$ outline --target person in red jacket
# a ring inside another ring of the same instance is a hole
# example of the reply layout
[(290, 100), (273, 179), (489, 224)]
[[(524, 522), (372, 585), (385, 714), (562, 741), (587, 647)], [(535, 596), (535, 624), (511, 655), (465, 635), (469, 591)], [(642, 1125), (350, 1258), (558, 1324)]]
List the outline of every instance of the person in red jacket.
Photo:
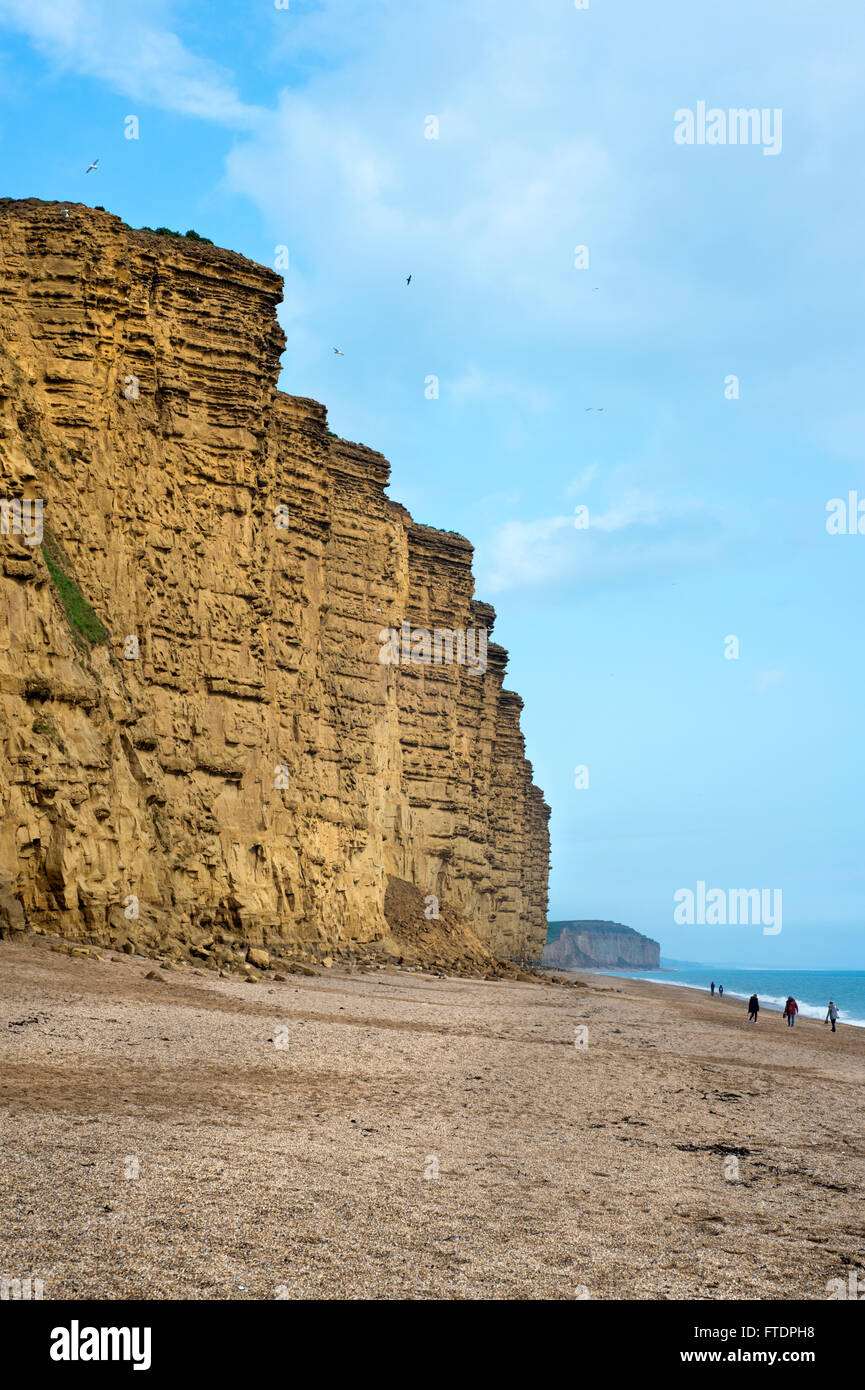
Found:
[(783, 1015), (787, 1020), (789, 1027), (793, 1027), (795, 1022), (795, 1017), (799, 1010), (797, 1002), (792, 996), (788, 996), (786, 1001)]

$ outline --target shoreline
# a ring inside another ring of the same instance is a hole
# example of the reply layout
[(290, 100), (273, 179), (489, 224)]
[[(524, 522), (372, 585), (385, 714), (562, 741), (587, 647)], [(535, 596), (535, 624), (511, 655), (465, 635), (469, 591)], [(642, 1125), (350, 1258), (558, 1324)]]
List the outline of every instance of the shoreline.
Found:
[(594, 974), (578, 988), (519, 980), (473, 980), (389, 969), (371, 974), (341, 969), (257, 984), (184, 967), (154, 981), (151, 960), (127, 956), (103, 963), (0, 940), (0, 1267), (8, 1277), (43, 1279), (46, 1298), (223, 1299), (827, 1299), (831, 1281), (865, 1269), (861, 1211), (865, 1149), (865, 1037), (859, 1029), (831, 1032), (814, 1021), (749, 1025), (739, 1001), (711, 999), (653, 982)]
[[(717, 992), (713, 997), (707, 987), (680, 980), (651, 980), (629, 974), (626, 970), (596, 968), (598, 969), (566, 970), (559, 969), (554, 972), (557, 976), (578, 979), (588, 976), (631, 980), (635, 982), (688, 990), (711, 1001), (719, 999)], [(800, 1010), (796, 1025), (797, 1028), (801, 1019), (808, 1018), (816, 1022), (825, 1016), (826, 1004), (822, 1006), (797, 998)], [(783, 1011), (783, 1000), (778, 996), (767, 996), (758, 993), (761, 1012), (765, 1011), (781, 1015)], [(837, 1028), (850, 1027), (865, 1030), (865, 1018), (838, 1018)], [(729, 999), (747, 1002), (751, 994), (726, 988), (720, 1002)], [(805, 1008), (814, 1009), (817, 1013), (805, 1014), (801, 1011)], [(778, 974), (793, 974), (797, 972), (779, 970)], [(833, 974), (844, 973), (827, 971), (822, 973)]]

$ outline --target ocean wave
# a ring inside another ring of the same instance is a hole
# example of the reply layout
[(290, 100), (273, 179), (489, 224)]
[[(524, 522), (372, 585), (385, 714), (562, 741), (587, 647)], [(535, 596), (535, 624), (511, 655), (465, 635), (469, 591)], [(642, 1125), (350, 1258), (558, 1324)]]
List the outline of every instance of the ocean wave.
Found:
[[(616, 975), (626, 978), (642, 979), (652, 983), (694, 990), (699, 993), (708, 995), (708, 989), (692, 982), (657, 977), (644, 974), (627, 975), (625, 971), (617, 971)], [(826, 1004), (820, 1005), (797, 999), (799, 1010), (801, 1016), (821, 1021), (826, 1019)], [(764, 994), (757, 992), (761, 1009), (782, 1013), (787, 997)], [(849, 1026), (865, 1028), (865, 1019), (854, 1017), (839, 1006), (838, 1022)], [(744, 992), (738, 990), (725, 988), (723, 998), (733, 998), (746, 1001), (750, 998), (752, 991)], [(607, 973), (601, 971), (581, 973)]]
[[(818, 1020), (825, 1020), (826, 1016), (827, 1006), (812, 1004), (806, 1001), (797, 1000), (800, 1015)], [(787, 996), (774, 996), (757, 993), (761, 1009), (766, 1008), (775, 1011), (783, 1012)], [(844, 1010), (839, 1008), (838, 1021), (850, 1026), (865, 1027), (865, 1020), (852, 1017)], [(751, 996), (747, 993), (731, 990), (725, 990), (724, 997), (732, 997), (747, 1001)]]

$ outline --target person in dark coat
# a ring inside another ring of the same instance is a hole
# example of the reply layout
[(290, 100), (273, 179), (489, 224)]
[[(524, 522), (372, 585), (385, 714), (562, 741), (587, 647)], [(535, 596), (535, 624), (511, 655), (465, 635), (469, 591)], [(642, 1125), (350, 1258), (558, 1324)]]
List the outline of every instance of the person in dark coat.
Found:
[(749, 998), (748, 1011), (749, 1021), (753, 1021), (756, 1023), (759, 1011), (759, 1003), (757, 994), (755, 993)]

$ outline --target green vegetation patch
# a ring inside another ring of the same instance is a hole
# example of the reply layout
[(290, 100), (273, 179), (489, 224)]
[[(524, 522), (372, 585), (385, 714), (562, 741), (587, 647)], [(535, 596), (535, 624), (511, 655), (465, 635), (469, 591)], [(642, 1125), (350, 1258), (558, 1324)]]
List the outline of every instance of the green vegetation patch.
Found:
[(48, 737), (58, 748), (64, 755), (67, 750), (61, 735), (54, 721), (50, 716), (41, 715), (36, 717), (32, 726), (33, 732)]
[(108, 642), (109, 633), (62, 565), (56, 542), (46, 533), (41, 548), (47, 566), (73, 631), (83, 637), (92, 645)]
[(187, 230), (185, 234), (163, 226), (155, 228), (144, 226), (137, 230), (148, 232), (157, 235), (174, 237), (183, 239), (184, 238), (212, 245), (214, 244), (212, 240), (201, 235), (193, 229)]

